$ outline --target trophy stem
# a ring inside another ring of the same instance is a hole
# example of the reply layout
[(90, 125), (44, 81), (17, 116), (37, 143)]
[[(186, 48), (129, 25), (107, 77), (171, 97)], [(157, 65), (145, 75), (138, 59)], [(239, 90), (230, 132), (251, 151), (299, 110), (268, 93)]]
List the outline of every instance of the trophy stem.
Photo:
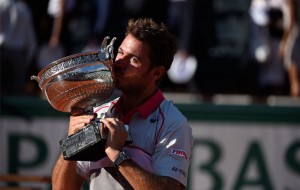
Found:
[(85, 110), (86, 113), (90, 115), (93, 115), (94, 114), (93, 107), (97, 106), (95, 105), (97, 104), (93, 105), (89, 105)]

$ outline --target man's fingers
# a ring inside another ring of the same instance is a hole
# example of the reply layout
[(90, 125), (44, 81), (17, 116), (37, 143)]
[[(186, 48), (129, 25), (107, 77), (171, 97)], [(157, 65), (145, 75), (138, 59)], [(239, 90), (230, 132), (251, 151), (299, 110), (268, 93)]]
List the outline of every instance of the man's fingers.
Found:
[(108, 134), (108, 136), (106, 144), (106, 149), (109, 150), (109, 149), (116, 150), (121, 150), (124, 146), (128, 135), (124, 126), (124, 123), (118, 119), (116, 118), (105, 118), (100, 120), (104, 125), (104, 130), (106, 127)]
[(81, 116), (73, 116), (69, 117), (71, 118), (71, 121), (70, 121), (72, 124), (85, 123), (87, 124), (91, 122), (90, 121), (94, 118), (94, 116), (88, 115), (85, 115)]
[(103, 126), (101, 127), (107, 128), (111, 131), (115, 130), (115, 126), (114, 128), (115, 125), (112, 123), (113, 122), (107, 119), (102, 119), (104, 120), (100, 120), (103, 124)]
[(104, 125), (111, 130), (116, 129), (114, 128), (118, 128), (124, 125), (123, 122), (122, 122), (117, 118), (104, 118), (106, 119), (102, 119), (99, 121), (103, 122)]
[(80, 129), (84, 127), (88, 124), (90, 124), (91, 120), (95, 117), (92, 115), (83, 115), (81, 116), (70, 116), (69, 130), (69, 134), (72, 134), (76, 132)]

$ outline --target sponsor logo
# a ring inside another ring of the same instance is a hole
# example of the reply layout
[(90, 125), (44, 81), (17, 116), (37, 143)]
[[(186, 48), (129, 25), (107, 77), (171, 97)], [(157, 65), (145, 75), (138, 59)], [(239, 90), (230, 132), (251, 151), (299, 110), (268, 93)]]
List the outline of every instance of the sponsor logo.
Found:
[(186, 172), (183, 170), (176, 167), (174, 167), (173, 166), (172, 171), (177, 172), (178, 172), (185, 177), (187, 177)]
[(187, 158), (187, 156), (185, 151), (176, 149), (172, 149), (171, 151), (171, 155), (172, 154), (184, 157), (186, 160)]

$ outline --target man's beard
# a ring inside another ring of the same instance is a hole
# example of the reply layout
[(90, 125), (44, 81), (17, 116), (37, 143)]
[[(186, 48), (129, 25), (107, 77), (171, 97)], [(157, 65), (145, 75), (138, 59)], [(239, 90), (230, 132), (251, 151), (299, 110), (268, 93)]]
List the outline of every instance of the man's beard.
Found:
[(145, 89), (145, 83), (141, 83), (140, 81), (144, 81), (146, 76), (145, 77), (129, 76), (123, 77), (123, 76), (115, 79), (115, 87), (123, 92), (134, 93), (139, 93)]

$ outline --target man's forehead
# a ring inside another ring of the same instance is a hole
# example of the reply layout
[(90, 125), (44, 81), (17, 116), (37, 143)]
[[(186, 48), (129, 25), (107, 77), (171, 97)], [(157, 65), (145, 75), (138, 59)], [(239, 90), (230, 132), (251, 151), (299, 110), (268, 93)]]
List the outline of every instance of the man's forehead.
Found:
[(119, 48), (122, 52), (135, 55), (140, 55), (141, 57), (144, 53), (145, 56), (149, 51), (149, 47), (147, 43), (139, 40), (130, 35), (128, 35), (123, 41)]

